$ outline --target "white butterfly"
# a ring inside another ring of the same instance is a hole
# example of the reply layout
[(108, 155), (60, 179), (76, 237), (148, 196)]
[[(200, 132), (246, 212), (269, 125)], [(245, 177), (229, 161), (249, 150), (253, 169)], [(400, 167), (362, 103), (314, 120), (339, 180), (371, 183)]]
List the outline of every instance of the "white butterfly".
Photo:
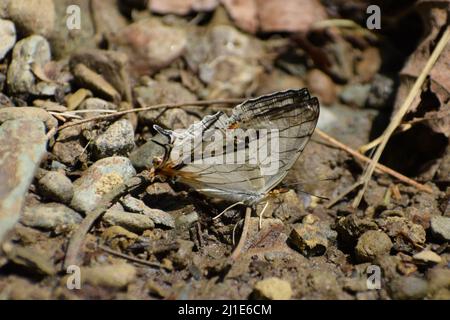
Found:
[[(171, 131), (155, 126), (156, 130), (168, 138), (168, 142), (163, 146), (167, 149), (164, 158), (157, 161), (154, 170), (155, 175), (174, 178), (175, 180), (192, 187), (198, 192), (211, 196), (251, 206), (256, 204), (265, 198), (271, 190), (283, 180), (303, 150), (314, 130), (319, 116), (319, 103), (316, 97), (311, 98), (308, 89), (282, 91), (248, 100), (236, 106), (229, 117), (222, 112), (207, 116), (181, 133)], [(221, 132), (225, 135), (238, 129), (247, 130), (256, 130), (257, 133), (243, 138), (219, 140), (214, 138)], [(220, 161), (228, 157), (236, 157), (233, 153), (242, 149), (246, 150), (243, 163)], [(268, 174), (267, 167), (274, 157), (278, 162), (278, 169)], [(264, 144), (259, 143), (262, 135), (257, 132), (277, 132), (276, 136), (265, 137)], [(179, 150), (189, 145), (190, 153), (179, 154)], [(270, 149), (265, 157), (258, 156), (264, 147)], [(251, 153), (250, 146), (258, 146)], [(191, 161), (198, 158), (201, 161)]]

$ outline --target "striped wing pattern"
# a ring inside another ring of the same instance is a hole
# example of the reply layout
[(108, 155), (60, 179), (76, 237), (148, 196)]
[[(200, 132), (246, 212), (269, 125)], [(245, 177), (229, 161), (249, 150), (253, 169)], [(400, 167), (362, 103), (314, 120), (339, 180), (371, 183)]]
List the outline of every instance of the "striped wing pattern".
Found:
[[(172, 169), (171, 173), (181, 182), (191, 186), (201, 193), (231, 201), (241, 201), (250, 205), (262, 200), (268, 192), (281, 182), (300, 155), (314, 130), (319, 116), (319, 101), (315, 98), (311, 98), (307, 89), (280, 92), (245, 101), (234, 108), (230, 117), (220, 112), (206, 117), (200, 122), (194, 124), (181, 134), (172, 137), (172, 144), (174, 148), (180, 147), (193, 137), (194, 141), (191, 154), (176, 159), (170, 155), (168, 163)], [(261, 148), (266, 148), (269, 152), (266, 157), (255, 159), (255, 152), (247, 152), (243, 163), (228, 163), (216, 164), (225, 156), (230, 155), (217, 152), (211, 150), (232, 150), (238, 145), (246, 148), (256, 136), (249, 136), (247, 141), (237, 139), (214, 140), (213, 135), (218, 131), (225, 131), (231, 128), (236, 129), (277, 130), (276, 140), (270, 134), (265, 141), (270, 145), (258, 144), (257, 149), (259, 153)], [(264, 169), (274, 156), (278, 159), (277, 170), (271, 174), (264, 174)], [(188, 161), (187, 156), (191, 161), (195, 157), (204, 159), (199, 163)]]

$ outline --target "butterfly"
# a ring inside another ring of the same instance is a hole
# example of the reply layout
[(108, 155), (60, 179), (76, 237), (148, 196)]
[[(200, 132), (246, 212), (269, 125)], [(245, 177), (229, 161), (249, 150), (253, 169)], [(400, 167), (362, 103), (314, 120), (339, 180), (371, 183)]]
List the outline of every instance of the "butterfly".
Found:
[[(277, 92), (247, 100), (234, 107), (229, 117), (222, 112), (207, 116), (182, 132), (167, 130), (155, 125), (155, 129), (167, 138), (167, 143), (161, 144), (166, 150), (163, 158), (154, 159), (153, 174), (180, 182), (193, 188), (201, 194), (249, 206), (253, 206), (265, 199), (268, 195), (286, 176), (302, 152), (310, 138), (317, 124), (320, 109), (318, 99), (310, 96), (307, 88)], [(239, 162), (235, 160), (240, 156)]]

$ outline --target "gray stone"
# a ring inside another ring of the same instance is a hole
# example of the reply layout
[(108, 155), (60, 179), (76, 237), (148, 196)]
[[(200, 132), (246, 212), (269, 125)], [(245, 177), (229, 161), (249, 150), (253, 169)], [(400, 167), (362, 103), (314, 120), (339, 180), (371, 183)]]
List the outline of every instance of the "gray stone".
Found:
[[(78, 109), (79, 110), (117, 110), (117, 106), (115, 104), (99, 98), (88, 98), (82, 102)], [(79, 126), (82, 128), (84, 136), (89, 140), (93, 139), (91, 129), (96, 126), (95, 122), (89, 122)], [(106, 113), (94, 112), (91, 112), (81, 115), (85, 118), (101, 115)]]
[(5, 234), (19, 219), (24, 200), (25, 195), (34, 176), (34, 173), (46, 151), (46, 147), (47, 139), (43, 122), (37, 120), (19, 119), (4, 122), (0, 128), (0, 216), (0, 243)]
[(429, 293), (434, 295), (441, 291), (447, 289), (448, 294), (447, 301), (450, 296), (450, 270), (447, 266), (443, 268), (435, 267), (428, 270), (426, 276), (429, 282)]
[(71, 71), (74, 77), (81, 86), (89, 89), (97, 95), (111, 101), (118, 102), (120, 101), (120, 95), (118, 91), (101, 75), (89, 68), (83, 64), (80, 63), (71, 68)]
[(192, 212), (188, 214), (179, 216), (175, 221), (177, 227), (179, 228), (188, 227), (195, 222), (199, 220), (199, 216), (197, 212), (195, 211)]
[(71, 180), (64, 175), (64, 174), (57, 171), (50, 171), (45, 174), (40, 180), (39, 178), (37, 185), (42, 195), (48, 199), (67, 204), (71, 201), (74, 193), (73, 190), (73, 186)]
[(439, 216), (435, 216), (431, 218), (431, 230), (434, 237), (438, 240), (450, 241), (450, 217)]
[(81, 63), (104, 77), (124, 98), (130, 96), (129, 83), (126, 70), (127, 62), (127, 56), (122, 53), (110, 50), (90, 49), (77, 52), (70, 57), (70, 64), (73, 68), (77, 64)]
[(38, 35), (33, 35), (17, 42), (13, 50), (13, 57), (7, 73), (7, 84), (10, 91), (14, 93), (31, 93), (35, 92), (35, 77), (31, 69), (33, 64), (43, 66), (50, 61), (51, 57), (50, 47), (46, 39)]
[(14, 23), (8, 20), (6, 20), (0, 19), (0, 60), (2, 60), (14, 45), (16, 41), (16, 31)]
[(32, 206), (26, 207), (20, 221), (23, 224), (27, 226), (47, 230), (56, 230), (57, 228), (70, 229), (79, 224), (82, 220), (82, 216), (75, 211), (62, 204), (56, 203), (46, 203), (44, 204), (39, 204)]
[(390, 284), (391, 295), (395, 299), (405, 300), (406, 299), (420, 299), (424, 298), (427, 294), (428, 290), (428, 284), (426, 280), (413, 276), (403, 276), (393, 280)]
[(157, 209), (150, 208), (145, 205), (143, 201), (130, 196), (125, 196), (121, 201), (122, 204), (127, 211), (141, 213), (152, 219), (154, 223), (158, 225), (162, 225), (171, 228), (175, 228), (175, 219), (168, 213), (164, 211)]
[(134, 167), (139, 170), (148, 169), (152, 167), (154, 158), (161, 158), (164, 156), (165, 150), (162, 146), (157, 143), (163, 144), (168, 142), (166, 137), (160, 134), (156, 134), (153, 138), (149, 140), (145, 143), (137, 148), (131, 153), (129, 157)]
[[(10, 98), (4, 94), (2, 93), (0, 93), (0, 108), (13, 107), (14, 107), (14, 105)], [(0, 74), (0, 91), (1, 91), (4, 89), (2, 88), (3, 80), (7, 78), (2, 74)]]
[[(179, 83), (170, 81), (150, 81), (144, 86), (138, 86), (133, 89), (134, 95), (139, 102), (143, 105), (154, 105), (162, 103), (177, 103), (197, 100), (196, 96)], [(197, 121), (198, 119), (192, 115), (190, 115), (184, 110), (193, 110), (189, 108), (175, 108), (164, 110), (151, 110), (138, 113), (139, 119), (145, 123), (157, 123), (172, 130), (179, 129), (185, 129), (191, 124)]]
[(125, 119), (122, 119), (115, 122), (103, 133), (96, 138), (94, 142), (94, 151), (98, 159), (99, 158), (104, 158), (109, 156), (118, 155), (127, 155), (133, 149), (135, 145), (134, 140), (134, 132), (133, 127), (129, 120)]
[(346, 87), (345, 87), (343, 91), (340, 93), (340, 98), (342, 102), (348, 105), (353, 106), (360, 107), (364, 107), (370, 90), (370, 84), (353, 84)]
[(148, 229), (154, 228), (154, 223), (152, 219), (146, 215), (135, 213), (126, 212), (121, 210), (114, 209), (110, 209), (103, 215), (102, 220), (108, 224), (114, 226), (120, 226), (128, 230), (135, 232), (142, 232)]
[(355, 249), (355, 253), (358, 260), (362, 262), (369, 262), (373, 261), (377, 257), (389, 253), (393, 245), (392, 242), (387, 234), (381, 231), (370, 230), (364, 233), (359, 239)]
[[(73, 166), (79, 160), (85, 149), (81, 144), (79, 140), (71, 140), (66, 142), (61, 142), (57, 141), (53, 146), (52, 151), (53, 155), (61, 162), (66, 165)], [(58, 141), (60, 138), (58, 136)]]
[(178, 27), (165, 25), (158, 19), (151, 18), (149, 19), (142, 19), (129, 25), (114, 37), (112, 39), (113, 44), (119, 49), (117, 50), (127, 54), (129, 60), (131, 72), (137, 75), (146, 75), (160, 69), (166, 67), (176, 59), (181, 56), (187, 44), (186, 31)]
[(368, 107), (373, 108), (387, 108), (391, 105), (394, 95), (395, 83), (393, 79), (384, 75), (376, 74), (374, 78), (371, 82), (370, 89), (366, 102)]
[(110, 192), (117, 187), (136, 174), (135, 170), (131, 164), (130, 160), (124, 157), (108, 157), (100, 160), (96, 162), (84, 172), (82, 176), (74, 182), (74, 196), (70, 205), (77, 210), (83, 212), (87, 212), (95, 208), (106, 194)]

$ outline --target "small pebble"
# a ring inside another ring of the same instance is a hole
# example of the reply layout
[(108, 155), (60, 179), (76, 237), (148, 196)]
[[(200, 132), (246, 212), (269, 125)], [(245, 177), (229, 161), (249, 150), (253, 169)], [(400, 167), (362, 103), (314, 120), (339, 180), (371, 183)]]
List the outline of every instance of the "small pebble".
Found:
[(376, 74), (371, 84), (369, 92), (367, 99), (367, 107), (381, 109), (387, 108), (392, 105), (394, 98), (394, 93), (395, 83), (393, 79), (381, 74)]
[(393, 245), (391, 240), (387, 234), (381, 231), (370, 230), (364, 233), (359, 239), (355, 249), (355, 253), (358, 260), (362, 262), (369, 262), (373, 261), (377, 257), (389, 253)]
[[(157, 134), (145, 143), (137, 148), (131, 153), (129, 157), (134, 167), (139, 170), (153, 167), (153, 159), (157, 157), (163, 157), (165, 152), (164, 148), (160, 145), (155, 142), (164, 143), (168, 142), (166, 138), (160, 134)], [(156, 142), (152, 141), (155, 140)]]
[(35, 92), (35, 84), (36, 80), (33, 72), (31, 69), (32, 64), (42, 66), (49, 62), (51, 58), (50, 46), (46, 39), (38, 35), (33, 35), (17, 42), (13, 50), (12, 60), (9, 66), (7, 76), (7, 84), (10, 91), (14, 93), (31, 93)]
[(89, 68), (82, 63), (76, 65), (72, 68), (72, 72), (74, 76), (80, 84), (91, 90), (96, 93), (100, 96), (111, 101), (116, 102), (120, 101), (120, 95), (116, 89), (102, 76)]
[(175, 222), (177, 227), (179, 228), (182, 227), (187, 227), (199, 220), (199, 216), (197, 212), (195, 211), (192, 212), (178, 217), (177, 217)]
[(431, 231), (433, 235), (437, 240), (450, 241), (450, 217), (439, 216), (435, 216), (431, 218)]
[(290, 237), (292, 243), (300, 252), (306, 256), (316, 256), (323, 255), (326, 251), (328, 247), (328, 240), (326, 236), (318, 225), (308, 224), (303, 224), (295, 227), (291, 232)]
[(5, 242), (1, 248), (4, 254), (6, 255), (10, 262), (20, 266), (33, 274), (48, 275), (52, 276), (57, 272), (52, 260), (48, 255), (48, 253), (41, 250), (36, 250), (36, 248), (28, 247), (23, 247), (18, 245), (14, 245), (9, 242)]
[(120, 210), (110, 209), (103, 215), (102, 220), (108, 224), (113, 226), (117, 225), (122, 227), (133, 232), (142, 232), (148, 229), (154, 228), (154, 223), (152, 219), (146, 215), (122, 211)]
[(168, 213), (164, 211), (157, 209), (150, 208), (145, 205), (143, 201), (130, 196), (125, 196), (121, 201), (122, 204), (127, 211), (141, 213), (149, 217), (153, 220), (155, 224), (165, 226), (171, 228), (175, 228), (175, 219)]
[(118, 155), (126, 155), (133, 149), (135, 145), (134, 140), (134, 132), (133, 127), (130, 121), (126, 119), (122, 119), (115, 122), (103, 133), (96, 138), (94, 142), (94, 152), (97, 158), (104, 158), (109, 156)]
[(413, 258), (416, 260), (428, 263), (435, 263), (437, 264), (441, 262), (443, 260), (442, 259), (439, 255), (434, 252), (430, 250), (424, 250), (414, 255)]
[(345, 87), (339, 96), (342, 102), (350, 106), (359, 107), (364, 107), (369, 93), (370, 88), (370, 84), (352, 84)]
[(16, 42), (16, 31), (14, 23), (8, 20), (0, 19), (0, 60), (2, 60), (6, 55), (13, 47)]
[(162, 23), (157, 19), (142, 19), (129, 25), (126, 28), (122, 29), (112, 41), (118, 48), (118, 50), (127, 54), (132, 72), (138, 75), (146, 75), (151, 72), (165, 67), (184, 53), (187, 42), (186, 32), (182, 28), (167, 26)]
[(317, 69), (312, 69), (314, 70), (309, 71), (307, 75), (307, 79), (308, 87), (313, 93), (317, 94), (321, 102), (326, 105), (331, 105), (336, 101), (337, 95), (336, 90), (336, 86), (328, 75), (321, 71)]
[(393, 298), (398, 300), (415, 299), (420, 299), (424, 298), (427, 294), (428, 290), (428, 285), (427, 281), (421, 278), (413, 276), (401, 276), (391, 281), (389, 285), (391, 292)]
[(56, 230), (57, 228), (70, 229), (79, 224), (83, 219), (79, 213), (62, 204), (56, 203), (44, 203), (25, 207), (20, 222), (27, 226), (47, 230)]
[(421, 247), (425, 243), (426, 237), (426, 233), (424, 229), (421, 225), (414, 223), (406, 218), (402, 217), (393, 216), (389, 216), (382, 219), (377, 219), (376, 221), (380, 228), (390, 236), (393, 242), (393, 248), (398, 251), (409, 252), (414, 252), (417, 247)]
[(22, 34), (26, 36), (34, 34), (39, 34), (45, 36), (49, 36), (54, 29), (55, 13), (55, 8), (53, 0), (43, 0), (21, 1), (12, 0), (7, 7), (7, 12), (10, 18), (16, 24), (17, 28)]
[(116, 264), (101, 266), (86, 267), (81, 270), (82, 278), (82, 283), (87, 283), (95, 287), (97, 286), (101, 286), (113, 288), (124, 288), (135, 279), (137, 273), (136, 269), (133, 265), (126, 263), (118, 263)]
[(43, 196), (51, 200), (67, 204), (71, 201), (74, 193), (73, 190), (73, 186), (71, 180), (61, 173), (57, 171), (49, 171), (40, 179), (37, 184), (40, 191)]
[(281, 300), (287, 300), (291, 299), (292, 295), (292, 291), (291, 286), (289, 282), (275, 277), (271, 277), (257, 282), (254, 287), (253, 294), (256, 299)]

